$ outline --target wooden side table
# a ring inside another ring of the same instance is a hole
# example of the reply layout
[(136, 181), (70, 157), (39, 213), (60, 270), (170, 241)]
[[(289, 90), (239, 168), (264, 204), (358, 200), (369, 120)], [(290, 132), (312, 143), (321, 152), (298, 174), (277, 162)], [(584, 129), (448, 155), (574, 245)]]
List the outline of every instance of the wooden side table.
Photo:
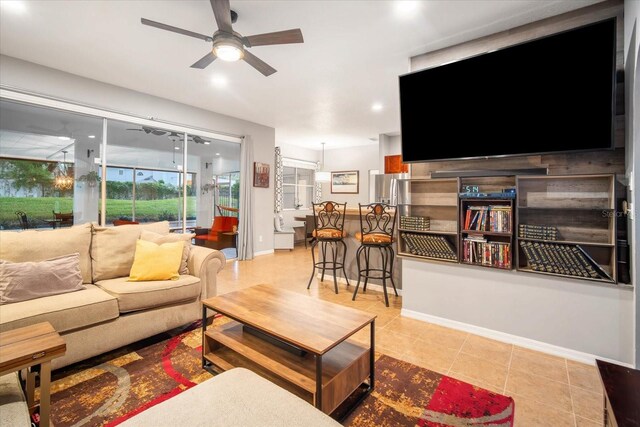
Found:
[(610, 363), (599, 360), (595, 360), (604, 389), (604, 425), (607, 427), (640, 427), (640, 371), (615, 364)]
[(44, 322), (33, 325), (9, 331), (0, 334), (0, 376), (24, 369), (28, 369), (27, 380), (27, 400), (30, 411), (34, 409), (35, 373), (32, 369), (36, 366), (40, 365), (40, 427), (50, 427), (50, 396), (51, 360), (66, 353), (66, 343), (48, 322)]
[(237, 251), (237, 241), (238, 231), (232, 231), (228, 232), (222, 232), (221, 234), (228, 236), (232, 236), (233, 238), (233, 246)]

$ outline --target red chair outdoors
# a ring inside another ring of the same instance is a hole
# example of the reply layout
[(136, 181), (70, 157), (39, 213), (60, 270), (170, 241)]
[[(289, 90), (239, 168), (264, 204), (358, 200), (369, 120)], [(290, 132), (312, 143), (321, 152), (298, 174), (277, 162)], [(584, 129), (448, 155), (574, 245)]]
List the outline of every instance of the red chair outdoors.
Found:
[(195, 229), (195, 241), (196, 245), (203, 246), (213, 249), (218, 249), (218, 250), (231, 247), (235, 247), (235, 239), (237, 231), (238, 221), (238, 217), (226, 216), (215, 216), (211, 229)]

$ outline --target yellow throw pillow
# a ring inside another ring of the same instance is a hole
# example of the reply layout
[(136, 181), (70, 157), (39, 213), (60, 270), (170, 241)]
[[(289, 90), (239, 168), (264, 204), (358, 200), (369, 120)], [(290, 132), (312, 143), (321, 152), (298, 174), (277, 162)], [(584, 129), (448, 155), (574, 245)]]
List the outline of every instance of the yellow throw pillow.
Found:
[(182, 241), (170, 243), (158, 244), (153, 242), (142, 240), (137, 240), (133, 264), (130, 273), (128, 281), (178, 280), (179, 276), (178, 272), (182, 257), (184, 242)]

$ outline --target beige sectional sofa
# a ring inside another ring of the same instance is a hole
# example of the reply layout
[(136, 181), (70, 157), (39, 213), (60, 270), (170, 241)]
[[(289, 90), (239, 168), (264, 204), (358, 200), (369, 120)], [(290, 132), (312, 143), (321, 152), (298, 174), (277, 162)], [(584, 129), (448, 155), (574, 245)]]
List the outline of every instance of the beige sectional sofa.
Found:
[(39, 298), (0, 306), (0, 332), (48, 320), (67, 342), (66, 356), (53, 360), (52, 367), (56, 369), (199, 319), (201, 315), (201, 300), (216, 295), (216, 276), (226, 263), (222, 252), (198, 246), (191, 246), (187, 262), (188, 274), (181, 274), (177, 281), (127, 282), (127, 277), (132, 264), (137, 240), (143, 230), (164, 234), (169, 234), (168, 222), (155, 223), (114, 227), (99, 227), (93, 224), (87, 224), (55, 230), (43, 231), (29, 230), (21, 232), (0, 231), (0, 259), (16, 262), (39, 261), (78, 252), (80, 256), (80, 267), (85, 289), (78, 291)]

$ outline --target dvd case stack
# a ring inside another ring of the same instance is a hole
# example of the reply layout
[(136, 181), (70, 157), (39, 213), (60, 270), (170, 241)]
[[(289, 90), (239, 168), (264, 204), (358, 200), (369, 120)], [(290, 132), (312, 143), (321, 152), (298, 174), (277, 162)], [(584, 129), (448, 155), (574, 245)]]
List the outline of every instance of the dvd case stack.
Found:
[(511, 232), (511, 206), (504, 205), (476, 206), (472, 205), (467, 207), (465, 215), (464, 226), (465, 230), (485, 231), (496, 232)]
[(470, 236), (463, 239), (462, 254), (462, 258), (464, 262), (500, 268), (511, 268), (511, 244), (507, 242), (488, 241), (481, 236)]
[(444, 236), (434, 235), (428, 235), (408, 233), (401, 233), (401, 237), (405, 243), (407, 249), (411, 254), (416, 255), (449, 260), (457, 260), (456, 250)]
[(400, 228), (408, 230), (421, 231), (430, 231), (430, 217), (408, 216), (400, 216)]
[(524, 224), (519, 224), (519, 237), (522, 238), (553, 241), (558, 240), (558, 231), (556, 227), (552, 226), (547, 226)]
[(613, 280), (609, 274), (599, 266), (583, 248), (578, 245), (532, 242), (521, 241), (520, 245), (527, 261), (528, 266), (535, 271), (545, 272), (580, 277), (596, 279)]

